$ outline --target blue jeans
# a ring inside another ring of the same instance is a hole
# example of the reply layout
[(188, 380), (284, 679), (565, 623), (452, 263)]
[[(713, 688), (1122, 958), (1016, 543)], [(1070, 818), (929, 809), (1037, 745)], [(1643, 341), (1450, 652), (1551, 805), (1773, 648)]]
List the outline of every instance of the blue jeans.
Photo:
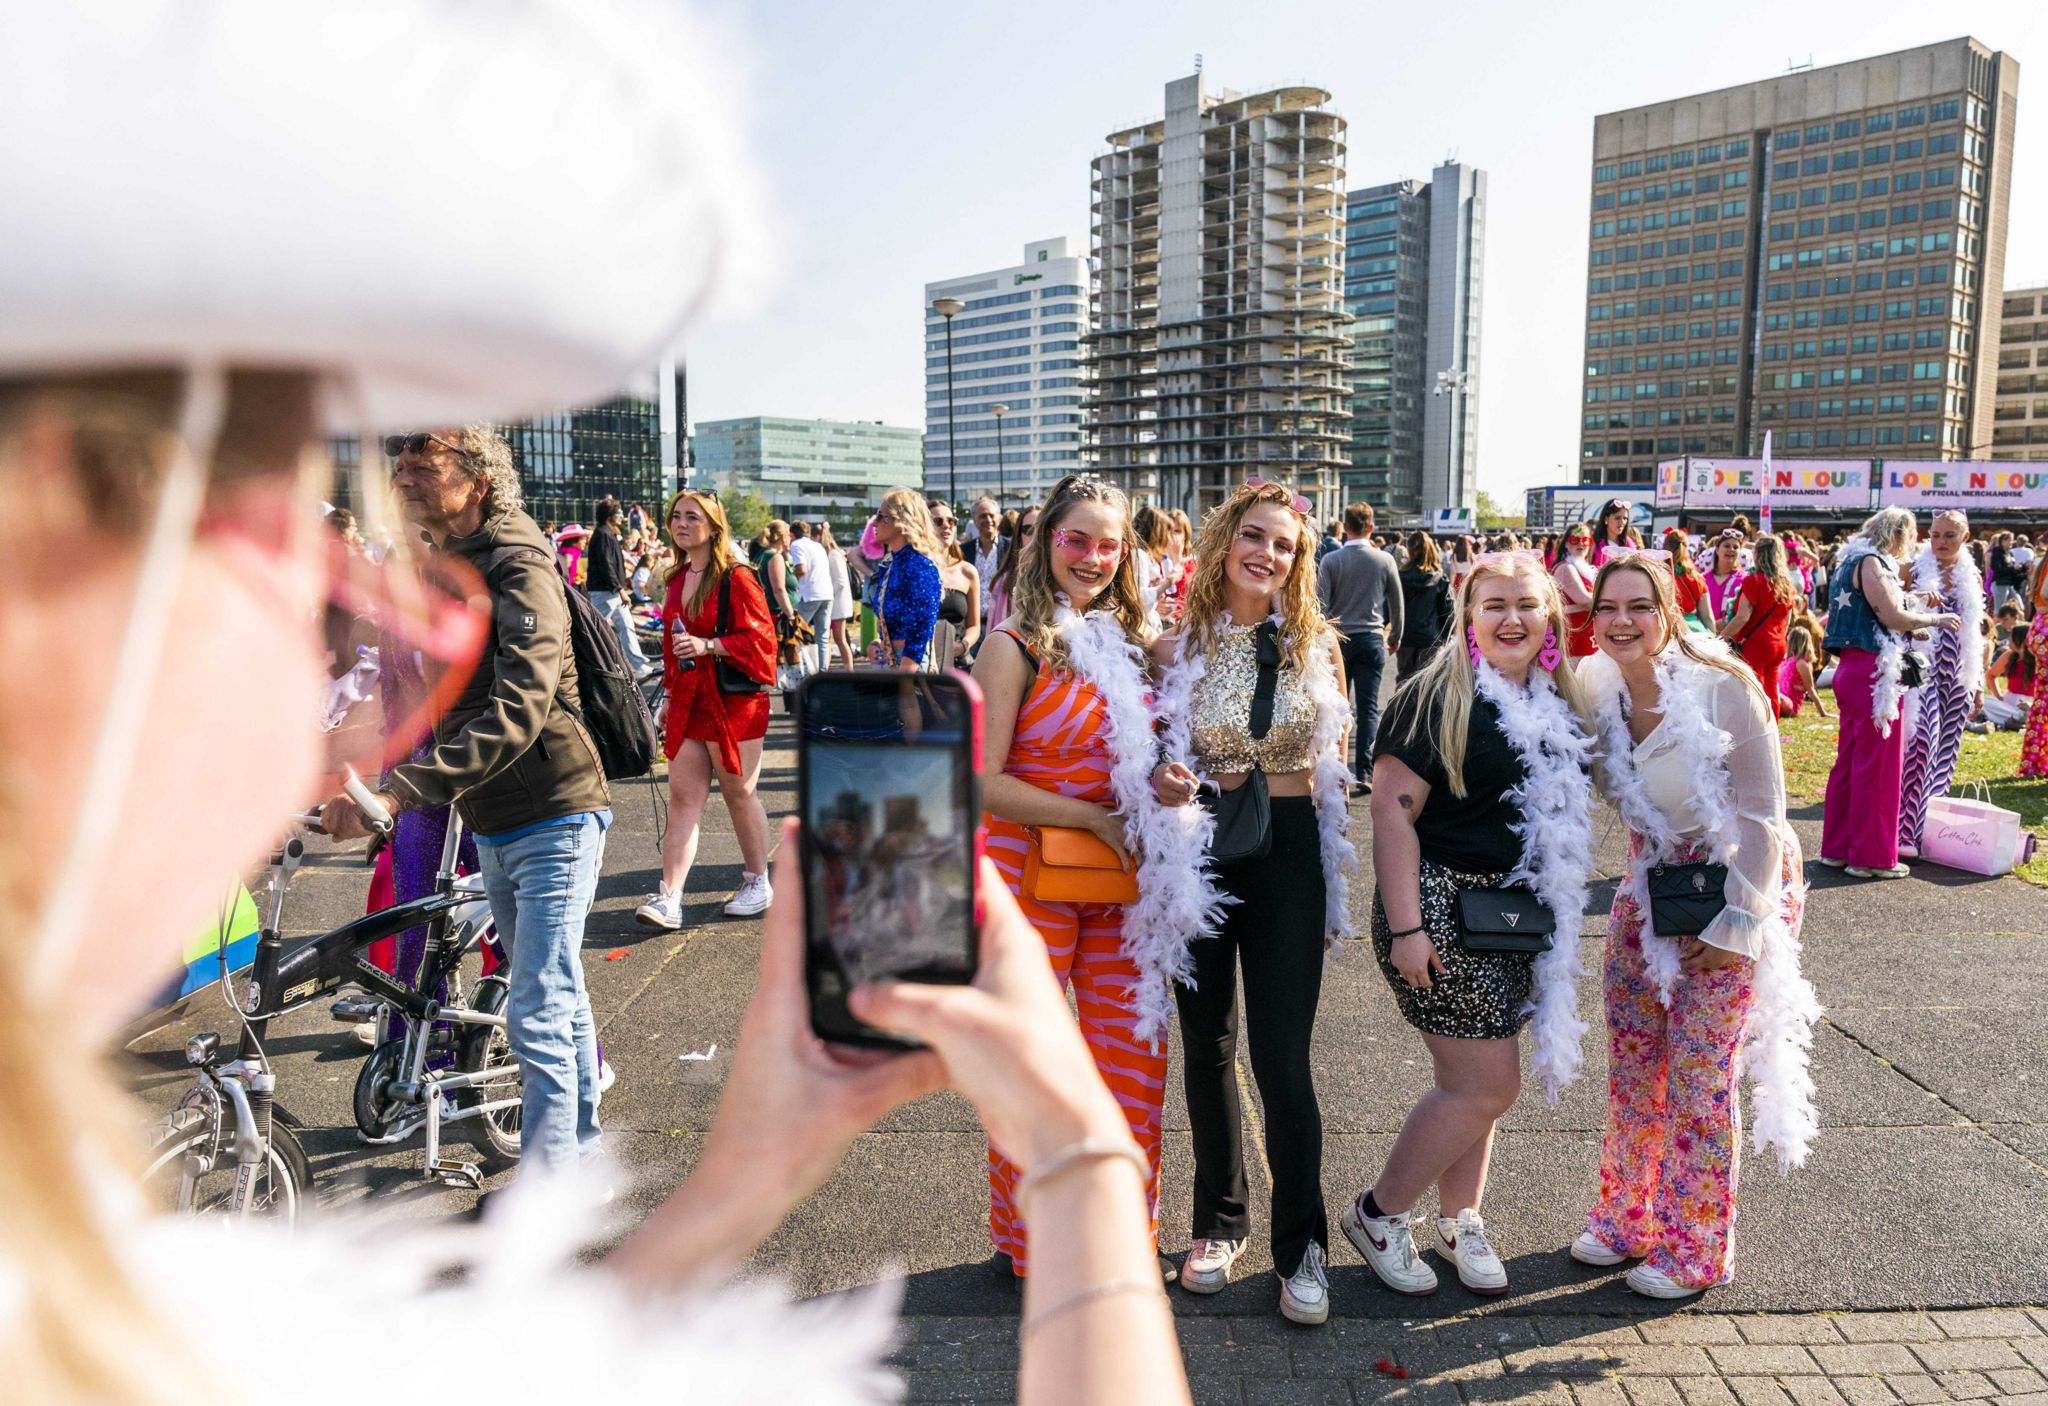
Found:
[(1380, 695), (1386, 660), (1385, 634), (1378, 629), (1342, 636), (1341, 655), (1348, 683), (1355, 693), (1355, 720), (1354, 735), (1355, 755), (1354, 776), (1361, 780), (1370, 780), (1372, 752), (1381, 708)]
[(821, 672), (829, 668), (830, 654), (830, 616), (833, 602), (830, 597), (817, 600), (799, 600), (795, 602), (799, 615), (814, 632), (815, 666), (814, 671)]
[(638, 640), (629, 596), (626, 592), (604, 591), (591, 591), (587, 594), (592, 604), (612, 627), (632, 666), (636, 669), (645, 669), (649, 662)]
[(598, 1059), (594, 1019), (583, 974), (581, 950), (586, 919), (593, 903), (604, 847), (604, 832), (595, 814), (583, 814), (501, 843), (480, 835), (481, 874), (509, 965), (508, 1040), (521, 1068), (523, 1087), (521, 1138), (522, 1160), (545, 1171), (574, 1168), (582, 1154), (594, 1151), (599, 1135)]

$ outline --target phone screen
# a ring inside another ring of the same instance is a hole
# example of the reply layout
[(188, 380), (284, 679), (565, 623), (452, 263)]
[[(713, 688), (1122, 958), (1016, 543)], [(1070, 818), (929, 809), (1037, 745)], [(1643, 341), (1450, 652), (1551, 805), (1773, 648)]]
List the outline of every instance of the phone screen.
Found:
[(813, 1029), (822, 1038), (844, 1043), (901, 1047), (902, 1043), (856, 1020), (845, 1004), (852, 987), (882, 978), (960, 984), (972, 980), (977, 962), (974, 886), (979, 818), (979, 695), (966, 675), (834, 671), (807, 678), (798, 693), (798, 767), (806, 920), (806, 970)]

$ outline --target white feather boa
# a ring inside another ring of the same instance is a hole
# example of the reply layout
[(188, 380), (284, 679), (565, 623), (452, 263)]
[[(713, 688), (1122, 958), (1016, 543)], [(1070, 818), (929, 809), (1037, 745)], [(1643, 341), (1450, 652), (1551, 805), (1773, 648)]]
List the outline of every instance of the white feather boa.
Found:
[[(1754, 1004), (1741, 1064), (1751, 1083), (1753, 1145), (1758, 1153), (1775, 1147), (1782, 1172), (1803, 1164), (1819, 1127), (1809, 1063), (1813, 1026), (1822, 1013), (1815, 991), (1800, 971), (1800, 936), (1782, 920), (1781, 895), (1772, 899), (1753, 978)], [(1648, 920), (1647, 870), (1686, 845), (1651, 799), (1635, 762), (1625, 703), (1628, 690), (1616, 666), (1603, 654), (1586, 661), (1579, 673), (1594, 706), (1602, 778), (1625, 822), (1641, 841), (1638, 854), (1622, 883), (1644, 917), (1640, 940), (1648, 973), (1667, 1009), (1682, 975), (1678, 941), (1654, 933)], [(1689, 800), (1711, 862), (1728, 864), (1736, 852), (1740, 839), (1727, 761), (1732, 736), (1709, 719), (1703, 703), (1715, 685), (1711, 667), (1690, 658), (1673, 645), (1654, 661), (1664, 728), (1687, 765)], [(1737, 657), (1724, 641), (1692, 636), (1690, 644), (1733, 660)], [(1788, 826), (1780, 843), (1797, 846)]]
[(1531, 1066), (1551, 1104), (1580, 1071), (1587, 1023), (1578, 1015), (1577, 988), (1582, 969), (1580, 943), (1588, 884), (1594, 865), (1594, 841), (1587, 770), (1592, 743), (1547, 673), (1533, 669), (1529, 688), (1517, 687), (1483, 661), (1477, 667), (1477, 690), (1497, 708), (1503, 732), (1524, 766), (1526, 779), (1508, 794), (1523, 816), (1512, 828), (1522, 841), (1522, 857), (1507, 882), (1528, 885), (1554, 916), (1553, 946), (1535, 960), (1528, 1011), (1532, 1014)]
[[(1903, 656), (1906, 644), (1903, 636), (1878, 623), (1874, 626), (1880, 639), (1872, 697), (1873, 721), (1882, 736), (1888, 738), (1894, 722), (1901, 718), (1907, 692), (1902, 683)], [(1860, 534), (1850, 539), (1844, 554), (1881, 555), (1867, 536)]]
[[(1939, 590), (1945, 608), (1959, 616), (1957, 679), (1966, 697), (1976, 695), (1983, 687), (1984, 657), (1981, 628), (1985, 605), (1982, 575), (1967, 550), (1961, 551), (1945, 575), (1929, 546), (1924, 546), (1912, 566), (1913, 591)], [(1909, 736), (1915, 729), (1924, 688), (1909, 691), (1904, 701), (1903, 720)]]
[[(523, 1178), (478, 1226), (399, 1224), (367, 1215), (330, 1210), (288, 1232), (258, 1220), (238, 1225), (220, 1217), (148, 1217), (124, 1224), (119, 1241), (125, 1268), (166, 1323), (192, 1322), (195, 1285), (261, 1283), (262, 1330), (217, 1343), (191, 1338), (200, 1369), (217, 1380), (223, 1404), (289, 1400), (296, 1406), (357, 1406), (365, 1395), (364, 1377), (341, 1366), (364, 1358), (367, 1330), (376, 1332), (372, 1351), (394, 1383), (442, 1380), (458, 1358), (466, 1389), (507, 1406), (574, 1401), (685, 1403), (689, 1406), (744, 1406), (767, 1401), (862, 1406), (901, 1400), (902, 1381), (882, 1360), (892, 1345), (900, 1287), (893, 1283), (796, 1306), (774, 1284), (750, 1283), (658, 1294), (578, 1258), (607, 1232), (586, 1194), (531, 1185)], [(536, 1335), (515, 1346), (504, 1334), (522, 1323)], [(492, 1341), (499, 1348), (465, 1353), (465, 1346)], [(11, 1327), (0, 1305), (0, 1338)], [(6, 1278), (6, 1253), (0, 1250), (0, 1285)]]
[[(1311, 787), (1318, 820), (1319, 845), (1326, 890), (1324, 936), (1332, 954), (1357, 933), (1350, 905), (1351, 880), (1358, 862), (1356, 849), (1348, 834), (1350, 773), (1344, 761), (1342, 742), (1353, 712), (1337, 685), (1335, 670), (1321, 647), (1312, 650), (1302, 683), (1317, 712), (1310, 742), (1314, 753)], [(1196, 769), (1190, 730), (1193, 694), (1206, 672), (1205, 658), (1188, 650), (1185, 634), (1178, 641), (1174, 660), (1161, 677), (1157, 700), (1167, 752)], [(1213, 885), (1213, 867), (1204, 855), (1204, 877)], [(1268, 619), (1284, 628), (1284, 618), (1276, 613)], [(1212, 820), (1204, 844), (1214, 829)]]
[(1055, 623), (1075, 672), (1098, 690), (1105, 702), (1111, 786), (1130, 850), (1139, 856), (1138, 900), (1126, 910), (1121, 949), (1139, 970), (1139, 982), (1131, 997), (1136, 1014), (1135, 1038), (1156, 1043), (1164, 1034), (1174, 1010), (1173, 984), (1187, 979), (1191, 970), (1190, 942), (1214, 931), (1226, 901), (1204, 862), (1214, 827), (1214, 817), (1202, 805), (1165, 806), (1158, 801), (1150, 778), (1159, 760), (1141, 648), (1128, 638), (1116, 616), (1104, 610), (1076, 615), (1063, 606)]

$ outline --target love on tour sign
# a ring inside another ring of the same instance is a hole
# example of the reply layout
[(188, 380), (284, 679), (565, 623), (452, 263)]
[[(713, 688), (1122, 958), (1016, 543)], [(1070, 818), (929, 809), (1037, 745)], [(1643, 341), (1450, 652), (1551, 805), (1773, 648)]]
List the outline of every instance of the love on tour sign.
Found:
[(1981, 461), (1889, 461), (1884, 463), (1879, 502), (1885, 506), (1936, 509), (2048, 509), (2048, 464)]
[(1770, 500), (1775, 509), (1821, 508), (1865, 510), (1869, 507), (1873, 464), (1868, 460), (1800, 460), (1776, 459), (1766, 468), (1765, 460), (1750, 458), (1709, 458), (1695, 456), (1658, 463), (1657, 508), (1714, 507), (1756, 510), (1760, 507), (1764, 478), (1768, 471)]

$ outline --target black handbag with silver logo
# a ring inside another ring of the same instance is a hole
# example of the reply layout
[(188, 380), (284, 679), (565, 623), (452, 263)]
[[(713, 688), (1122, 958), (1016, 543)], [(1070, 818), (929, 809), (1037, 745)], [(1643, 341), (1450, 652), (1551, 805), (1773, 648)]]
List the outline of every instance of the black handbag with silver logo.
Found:
[(1653, 932), (1664, 937), (1692, 937), (1702, 933), (1726, 907), (1725, 887), (1728, 873), (1727, 865), (1705, 862), (1656, 864), (1649, 869), (1646, 883)]
[(1461, 887), (1458, 892), (1459, 942), (1467, 951), (1535, 955), (1551, 949), (1556, 917), (1529, 887), (1520, 885), (1499, 888)]

